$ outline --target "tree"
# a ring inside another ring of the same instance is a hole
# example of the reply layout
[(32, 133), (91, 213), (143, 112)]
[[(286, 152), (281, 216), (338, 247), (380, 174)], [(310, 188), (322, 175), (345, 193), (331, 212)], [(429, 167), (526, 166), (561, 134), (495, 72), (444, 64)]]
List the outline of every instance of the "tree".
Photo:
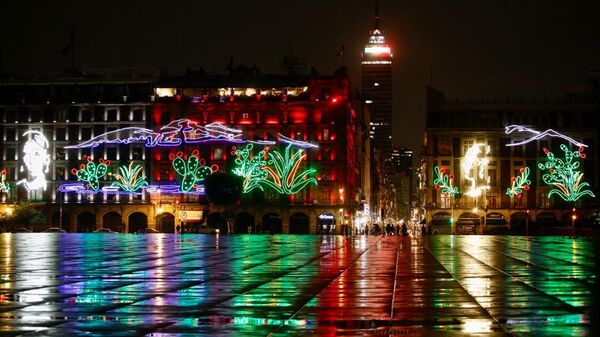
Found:
[(30, 207), (30, 205), (24, 203), (16, 206), (11, 213), (5, 213), (0, 216), (0, 225), (7, 230), (14, 230), (19, 227), (23, 227), (31, 229), (46, 224), (46, 219), (42, 212), (34, 208)]
[(243, 189), (243, 178), (232, 174), (224, 173), (216, 173), (207, 176), (204, 180), (206, 194), (208, 199), (212, 204), (225, 206), (224, 216), (227, 222), (227, 231), (231, 232), (230, 224), (230, 220), (233, 216), (233, 206), (235, 206), (239, 200)]

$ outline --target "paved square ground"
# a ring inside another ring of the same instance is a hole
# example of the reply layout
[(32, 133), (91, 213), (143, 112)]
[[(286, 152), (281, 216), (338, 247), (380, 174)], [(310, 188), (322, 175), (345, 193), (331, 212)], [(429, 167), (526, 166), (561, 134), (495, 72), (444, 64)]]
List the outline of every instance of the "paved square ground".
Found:
[(152, 234), (148, 235), (23, 233), (19, 234), (0, 234), (0, 335), (50, 336), (137, 336), (141, 335), (160, 336), (358, 336), (591, 336), (595, 334), (598, 288), (598, 241), (584, 238), (487, 236), (367, 237), (268, 235), (235, 235), (229, 236)]

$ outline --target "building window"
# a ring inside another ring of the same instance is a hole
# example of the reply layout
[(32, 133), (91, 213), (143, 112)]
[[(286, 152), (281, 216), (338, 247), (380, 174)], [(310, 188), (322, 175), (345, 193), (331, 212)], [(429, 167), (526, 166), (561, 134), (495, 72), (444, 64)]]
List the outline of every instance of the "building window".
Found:
[(117, 148), (111, 147), (113, 148), (108, 148), (106, 149), (107, 159), (112, 160), (117, 160)]
[(243, 113), (242, 115), (242, 119), (245, 120), (249, 120), (250, 118), (249, 113)]
[(465, 140), (463, 140), (463, 157), (472, 146), (476, 143), (473, 142), (475, 141), (471, 139)]
[(143, 149), (142, 149), (138, 147), (133, 147), (131, 151), (132, 151), (132, 159), (135, 160), (142, 160), (142, 157)]
[(522, 145), (520, 146), (514, 146), (513, 149), (513, 156), (516, 157), (523, 157), (523, 147)]
[(160, 160), (169, 160), (169, 150), (161, 150), (160, 155)]
[(165, 165), (161, 165), (159, 173), (160, 180), (162, 181), (166, 181), (170, 180), (170, 171), (169, 166)]
[(7, 128), (6, 131), (5, 136), (6, 134), (6, 141), (16, 141), (16, 129), (14, 128)]
[(65, 179), (66, 179), (65, 174), (65, 168), (60, 166), (55, 168), (55, 180), (57, 181), (61, 181)]
[(16, 148), (12, 146), (6, 148), (6, 156), (5, 160), (9, 160), (10, 161), (19, 159), (16, 156)]
[(442, 139), (440, 142), (440, 155), (451, 155), (451, 145), (452, 147), (451, 140), (449, 139)]
[(107, 121), (115, 121), (119, 120), (117, 118), (118, 114), (116, 109), (111, 109), (107, 111)]
[(86, 141), (92, 138), (92, 128), (90, 127), (85, 127), (81, 129), (81, 140), (85, 140)]
[(324, 129), (323, 132), (323, 140), (329, 140), (330, 138), (330, 136), (329, 129)]
[(105, 110), (103, 106), (96, 106), (94, 110), (94, 120), (98, 122), (101, 121), (105, 121)]
[(213, 159), (216, 160), (222, 160), (224, 159), (223, 156), (224, 153), (223, 148), (219, 147), (218, 147), (214, 149), (213, 155)]
[(62, 127), (60, 128), (56, 128), (56, 140), (61, 141), (67, 140), (66, 139), (66, 128)]
[(440, 204), (441, 208), (451, 208), (451, 197), (447, 195), (443, 194), (442, 196), (441, 194), (441, 200)]
[(497, 201), (496, 196), (488, 196), (488, 208), (495, 209), (497, 208)]
[(160, 121), (161, 125), (166, 125), (170, 123), (171, 121), (171, 115), (169, 111), (162, 111), (160, 117)]
[(134, 110), (133, 111), (133, 120), (136, 121), (143, 121), (144, 119), (143, 114), (143, 110), (141, 109), (136, 109)]
[(92, 111), (88, 109), (81, 111), (81, 121), (88, 122), (88, 121), (92, 121)]
[(497, 186), (497, 170), (495, 169), (489, 169), (488, 171), (488, 175), (490, 179), (490, 186)]
[(65, 148), (63, 147), (56, 146), (55, 149), (55, 160), (64, 160), (66, 159), (66, 155)]

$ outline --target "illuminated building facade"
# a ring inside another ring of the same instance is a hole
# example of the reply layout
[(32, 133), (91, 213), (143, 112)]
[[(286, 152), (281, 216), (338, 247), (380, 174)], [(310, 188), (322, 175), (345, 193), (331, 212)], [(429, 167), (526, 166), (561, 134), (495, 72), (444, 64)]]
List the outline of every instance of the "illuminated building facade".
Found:
[(376, 2), (374, 21), (374, 28), (370, 33), (368, 41), (362, 53), (361, 68), (361, 90), (364, 101), (369, 105), (370, 115), (370, 132), (373, 146), (385, 156), (391, 151), (392, 143), (392, 122), (393, 118), (392, 101), (392, 56), (391, 47), (386, 42), (383, 32), (379, 26), (380, 19), (379, 15), (378, 2)]
[[(0, 84), (1, 138), (2, 168), (6, 173), (2, 182), (38, 182), (39, 172), (45, 172), (46, 187), (29, 190), (16, 185), (2, 195), (4, 204), (28, 200), (47, 208), (48, 223), (72, 231), (88, 231), (102, 227), (124, 232), (135, 232), (149, 228), (172, 233), (178, 225), (184, 230), (195, 230), (208, 224), (208, 229), (279, 233), (339, 232), (341, 225), (349, 224), (359, 200), (356, 187), (358, 180), (355, 164), (355, 112), (348, 96), (349, 80), (343, 68), (331, 76), (285, 76), (232, 73), (228, 75), (210, 76), (189, 73), (183, 76), (158, 76), (158, 73), (118, 79), (96, 76), (23, 81), (5, 80)], [(240, 204), (232, 210), (209, 204), (204, 193), (203, 178), (216, 172), (227, 172), (244, 177), (244, 191)], [(48, 152), (49, 163), (30, 172), (23, 169), (25, 149), (34, 146)], [(38, 133), (46, 137), (48, 144), (37, 138)], [(230, 217), (230, 226), (224, 223)]]
[[(590, 99), (538, 100), (526, 100), (495, 99), (483, 100), (461, 99), (446, 99), (443, 93), (432, 88), (427, 88), (427, 119), (420, 170), (419, 201), (425, 212), (425, 223), (435, 225), (442, 232), (450, 232), (454, 222), (456, 232), (490, 232), (510, 226), (511, 230), (524, 231), (526, 225), (532, 224), (532, 229), (571, 223), (572, 208), (576, 208), (579, 221), (585, 221), (597, 203), (598, 179), (598, 140), (596, 130), (598, 119), (596, 104)], [(556, 169), (557, 159), (573, 164), (566, 170)]]

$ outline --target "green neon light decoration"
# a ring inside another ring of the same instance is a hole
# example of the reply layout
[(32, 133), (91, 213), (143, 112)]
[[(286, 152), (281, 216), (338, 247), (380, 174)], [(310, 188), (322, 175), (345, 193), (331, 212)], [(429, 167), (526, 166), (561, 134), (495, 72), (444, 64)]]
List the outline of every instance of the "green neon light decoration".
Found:
[(98, 164), (94, 163), (91, 157), (83, 157), (87, 160), (87, 164), (81, 164), (79, 169), (75, 168), (71, 169), (71, 173), (77, 176), (78, 180), (86, 183), (86, 187), (96, 192), (99, 188), (99, 182), (102, 178), (106, 176), (110, 162), (109, 160), (100, 159)]
[(508, 188), (506, 194), (512, 198), (513, 197), (521, 198), (524, 191), (528, 191), (530, 188), (531, 181), (529, 180), (529, 176), (530, 170), (528, 167), (520, 168), (520, 176), (512, 177), (511, 180), (512, 184), (510, 188)]
[(570, 151), (565, 144), (561, 144), (560, 148), (565, 154), (564, 160), (556, 157), (548, 149), (543, 148), (548, 160), (544, 163), (539, 163), (538, 166), (541, 171), (547, 170), (548, 172), (543, 175), (543, 181), (547, 184), (554, 187), (548, 194), (548, 197), (557, 195), (566, 201), (576, 201), (585, 195), (595, 197), (592, 191), (584, 188), (589, 187), (588, 183), (582, 181), (584, 175), (580, 170), (580, 163), (578, 158), (585, 159), (584, 147), (580, 147), (577, 151)]
[(6, 180), (6, 173), (7, 173), (5, 169), (4, 169), (0, 171), (0, 194), (4, 193), (8, 193), (11, 189), (10, 185)]
[(458, 187), (453, 186), (453, 182), (454, 176), (447, 173), (445, 168), (436, 166), (434, 168), (435, 179), (434, 177), (433, 183), (435, 184), (435, 189), (440, 191), (444, 195), (454, 197), (459, 193)]
[(308, 177), (315, 173), (316, 169), (307, 169), (298, 174), (299, 167), (301, 163), (307, 156), (302, 149), (298, 149), (295, 153), (292, 150), (292, 145), (288, 145), (285, 149), (282, 155), (279, 151), (272, 151), (268, 152), (269, 159), (266, 166), (262, 168), (268, 173), (268, 178), (264, 179), (260, 182), (272, 188), (279, 193), (284, 194), (294, 194), (300, 191), (307, 186), (312, 183), (316, 186), (318, 181), (313, 177)]
[(142, 187), (148, 185), (147, 178), (140, 173), (144, 170), (143, 169), (142, 165), (137, 165), (133, 166), (133, 161), (127, 166), (123, 166), (119, 167), (119, 173), (113, 175), (117, 181), (114, 181), (110, 186), (115, 186), (120, 188), (125, 191), (132, 192), (136, 192)]
[(172, 165), (176, 171), (182, 178), (180, 187), (182, 192), (188, 192), (195, 188), (197, 188), (199, 183), (204, 180), (204, 178), (219, 169), (215, 164), (213, 167), (206, 167), (204, 159), (199, 158), (199, 150), (194, 150), (187, 160), (187, 161), (183, 159), (183, 154), (181, 151), (176, 154), (178, 155), (170, 154), (170, 158), (172, 161)]
[(253, 155), (253, 144), (249, 143), (243, 148), (232, 147), (232, 154), (237, 156), (234, 162), (236, 166), (232, 169), (232, 173), (236, 175), (244, 178), (243, 185), (243, 193), (247, 193), (257, 188), (261, 190), (265, 190), (261, 184), (262, 181), (267, 178), (268, 172), (264, 168), (267, 164), (267, 152), (269, 151), (269, 147), (265, 147), (263, 150), (259, 151), (258, 155)]

